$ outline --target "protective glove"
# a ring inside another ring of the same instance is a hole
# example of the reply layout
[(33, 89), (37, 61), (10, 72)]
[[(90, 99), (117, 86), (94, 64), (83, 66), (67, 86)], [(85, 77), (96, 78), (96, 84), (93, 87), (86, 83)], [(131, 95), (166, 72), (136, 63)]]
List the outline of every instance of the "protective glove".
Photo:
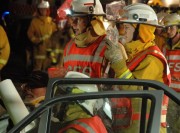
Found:
[(42, 36), (40, 40), (43, 41), (47, 40), (47, 39), (51, 37), (49, 36), (51, 35), (47, 34), (43, 36), (43, 38)]
[(119, 77), (120, 76), (128, 69), (126, 65), (126, 60), (125, 55), (124, 57), (122, 50), (123, 52), (122, 47), (119, 46), (119, 44), (115, 44), (111, 41), (108, 39), (106, 39), (107, 48), (105, 52), (105, 54), (106, 60), (107, 58), (110, 62), (111, 63), (111, 67), (114, 71), (116, 73), (116, 77)]

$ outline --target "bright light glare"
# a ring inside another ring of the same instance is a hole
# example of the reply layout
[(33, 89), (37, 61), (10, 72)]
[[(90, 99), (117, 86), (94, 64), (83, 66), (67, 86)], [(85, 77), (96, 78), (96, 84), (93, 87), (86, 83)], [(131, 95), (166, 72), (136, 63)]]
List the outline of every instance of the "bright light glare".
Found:
[(69, 9), (67, 9), (65, 10), (66, 14), (70, 14), (69, 15), (71, 14), (71, 10)]

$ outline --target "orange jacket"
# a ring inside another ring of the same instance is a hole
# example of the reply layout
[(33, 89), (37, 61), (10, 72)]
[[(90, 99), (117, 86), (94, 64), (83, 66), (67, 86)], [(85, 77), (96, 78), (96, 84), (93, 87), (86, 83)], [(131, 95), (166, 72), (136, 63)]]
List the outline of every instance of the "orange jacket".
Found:
[(101, 36), (92, 44), (86, 47), (77, 47), (75, 43), (72, 41), (69, 42), (66, 46), (64, 50), (64, 67), (69, 71), (76, 71), (84, 73), (93, 78), (99, 78), (101, 77), (103, 58), (104, 60), (104, 53), (106, 48), (105, 44), (106, 45), (103, 40), (104, 36)]
[(97, 116), (93, 116), (95, 117), (87, 118), (79, 119), (74, 121), (66, 127), (62, 128), (64, 129), (59, 130), (59, 132), (57, 133), (63, 133), (70, 128), (76, 129), (76, 130), (81, 132), (84, 133), (107, 133), (107, 131), (103, 123), (99, 117)]

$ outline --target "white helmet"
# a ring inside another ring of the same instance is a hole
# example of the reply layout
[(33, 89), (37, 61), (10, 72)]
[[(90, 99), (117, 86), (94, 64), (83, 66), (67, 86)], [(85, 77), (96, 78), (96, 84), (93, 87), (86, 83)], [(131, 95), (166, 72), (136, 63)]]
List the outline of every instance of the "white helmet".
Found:
[[(92, 115), (94, 115), (94, 110), (99, 110), (102, 106), (103, 108), (103, 110), (107, 116), (111, 119), (112, 119), (112, 114), (110, 105), (108, 99), (94, 99), (90, 100), (86, 100), (82, 102), (80, 101), (77, 102), (82, 106)], [(70, 85), (66, 85), (66, 88), (67, 90), (69, 86), (71, 88), (74, 89), (76, 90), (71, 90), (71, 93), (77, 93), (94, 92), (98, 92), (98, 88), (97, 85), (91, 84), (68, 84)], [(65, 78), (90, 78), (90, 77), (82, 73), (73, 71), (69, 71), (65, 76)]]
[(72, 14), (68, 14), (74, 16), (90, 15), (105, 15), (104, 10), (103, 12), (103, 8), (99, 0), (73, 0), (72, 3)]
[[(65, 85), (73, 89), (74, 88), (76, 88), (80, 91), (78, 92), (79, 91), (76, 92), (72, 90), (71, 94), (72, 93), (78, 93), (93, 92), (98, 92), (98, 87), (96, 85), (90, 84), (68, 84), (70, 85)], [(88, 111), (93, 115), (94, 115), (94, 108), (97, 100), (95, 99), (91, 100), (86, 100), (82, 102), (78, 101), (78, 103), (84, 107)], [(65, 78), (89, 78), (88, 76), (82, 73), (77, 72), (73, 71), (69, 71), (65, 76)]]
[(124, 7), (119, 13), (120, 17), (118, 17), (119, 19), (118, 18), (117, 22), (134, 23), (145, 24), (157, 26), (161, 26), (159, 25), (158, 24), (158, 20), (157, 16), (155, 12), (149, 5), (141, 3), (135, 3)]
[(172, 13), (174, 14), (170, 14), (164, 17), (163, 22), (164, 20), (164, 25), (167, 26), (180, 25), (180, 15), (176, 13)]
[(38, 4), (38, 8), (49, 8), (50, 6), (48, 1), (44, 1), (44, 0), (42, 2)]

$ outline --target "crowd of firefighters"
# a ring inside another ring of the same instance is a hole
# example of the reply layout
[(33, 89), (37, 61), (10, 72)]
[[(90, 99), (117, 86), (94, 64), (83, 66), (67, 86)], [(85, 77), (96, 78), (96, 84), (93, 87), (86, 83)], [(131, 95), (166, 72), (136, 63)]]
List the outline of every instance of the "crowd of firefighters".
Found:
[[(144, 79), (159, 81), (169, 86), (177, 92), (180, 92), (180, 15), (178, 11), (170, 12), (161, 11), (157, 12), (147, 4), (139, 3), (128, 5), (122, 0), (107, 4), (105, 12), (99, 0), (66, 0), (58, 10), (59, 20), (57, 25), (50, 16), (50, 6), (48, 1), (43, 1), (38, 4), (38, 9), (28, 28), (27, 35), (33, 46), (33, 70), (29, 77), (28, 82), (22, 85), (23, 99), (26, 104), (30, 104), (37, 105), (39, 101), (43, 100), (46, 93), (46, 88), (49, 78), (78, 78), (105, 78)], [(80, 132), (115, 132), (124, 133), (139, 132), (140, 108), (141, 101), (137, 99), (120, 98), (117, 100), (110, 99), (112, 106), (113, 113), (111, 117), (108, 113), (106, 119), (114, 119), (112, 123), (104, 124), (100, 118), (93, 113), (94, 101), (89, 104), (85, 103), (71, 104), (67, 105), (67, 109), (63, 119), (63, 128), (59, 132), (75, 133)], [(180, 129), (180, 109), (179, 105), (172, 101), (164, 94), (162, 106), (161, 122), (160, 133), (164, 133), (168, 132), (166, 127), (170, 127), (169, 133), (179, 133)], [(7, 36), (2, 26), (0, 26), (0, 71), (6, 65), (11, 51)], [(96, 92), (100, 89), (106, 91), (104, 88), (96, 88), (84, 89), (82, 85), (71, 86), (70, 93)], [(141, 88), (133, 86), (123, 86), (110, 89), (129, 90), (140, 90)], [(151, 107), (149, 102), (148, 107)], [(86, 111), (82, 108), (83, 106)]]

